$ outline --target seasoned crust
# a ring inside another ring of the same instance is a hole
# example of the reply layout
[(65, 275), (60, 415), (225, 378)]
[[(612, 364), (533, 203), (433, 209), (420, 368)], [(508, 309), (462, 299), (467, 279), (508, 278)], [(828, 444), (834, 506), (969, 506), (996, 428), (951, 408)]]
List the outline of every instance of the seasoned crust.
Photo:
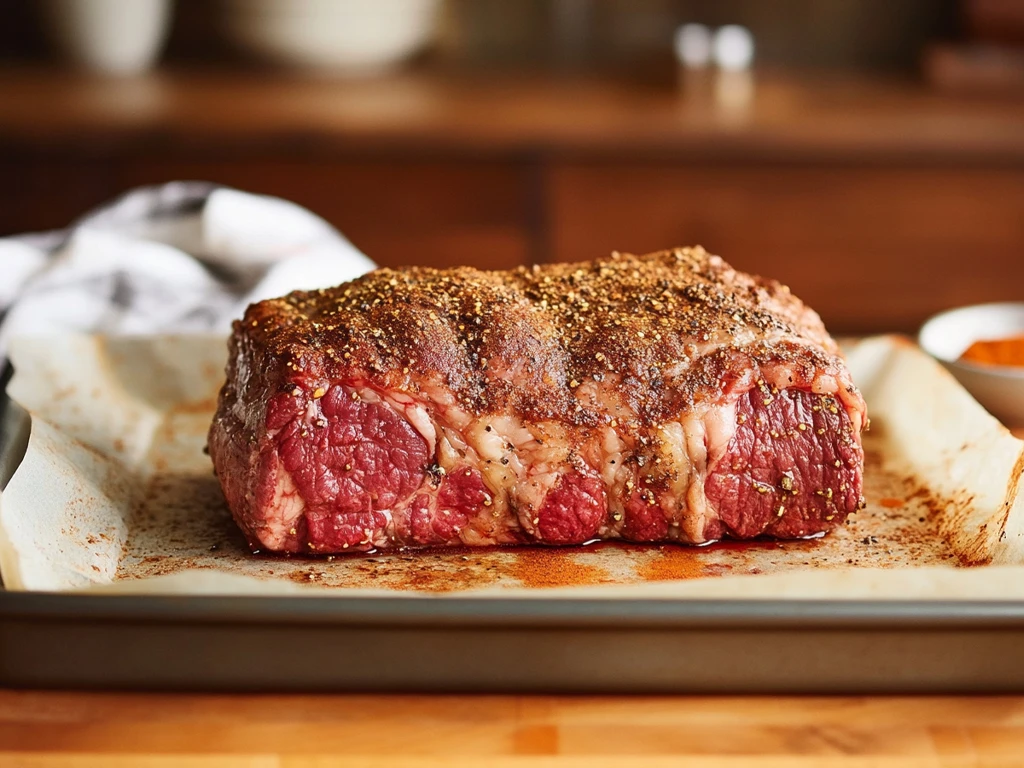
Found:
[(380, 269), (337, 288), (293, 294), (252, 305), (235, 328), (236, 351), (245, 346), (288, 380), (332, 381), (357, 378), (384, 389), (417, 395), (428, 384), (450, 390), (459, 407), (475, 415), (509, 409), (533, 420), (556, 419), (586, 427), (608, 418), (577, 395), (583, 383), (616, 380), (618, 394), (642, 423), (656, 423), (679, 414), (701, 399), (720, 396), (738, 354), (756, 365), (787, 364), (806, 387), (822, 371), (834, 375), (844, 387), (851, 387), (837, 348), (817, 316), (780, 283), (738, 272), (697, 246), (641, 255), (617, 254), (592, 262), (543, 265), (506, 271), (483, 271), (468, 267), (444, 270), (426, 268)]

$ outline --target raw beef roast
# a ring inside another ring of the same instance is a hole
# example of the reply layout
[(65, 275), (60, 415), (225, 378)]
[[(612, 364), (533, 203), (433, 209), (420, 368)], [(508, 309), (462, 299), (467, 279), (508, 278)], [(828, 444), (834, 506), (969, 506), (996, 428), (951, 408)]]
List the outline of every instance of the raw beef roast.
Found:
[(253, 549), (280, 552), (328, 553), (410, 547), (533, 543), (567, 545), (602, 539), (699, 544), (723, 538), (800, 538), (828, 532), (861, 503), (863, 456), (859, 434), (866, 423), (865, 404), (819, 318), (779, 283), (743, 274), (698, 247), (638, 256), (614, 254), (607, 260), (490, 272), (473, 269), (381, 269), (334, 289), (299, 293), (253, 305), (233, 329), (227, 375), (209, 437), (210, 453), (231, 510)]

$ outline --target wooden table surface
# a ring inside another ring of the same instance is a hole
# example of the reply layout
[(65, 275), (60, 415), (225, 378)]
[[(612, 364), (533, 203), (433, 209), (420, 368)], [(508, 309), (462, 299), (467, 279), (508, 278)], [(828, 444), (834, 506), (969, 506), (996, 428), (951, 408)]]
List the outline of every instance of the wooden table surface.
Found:
[(41, 768), (62, 765), (114, 768), (136, 766), (310, 768), (336, 764), (378, 766), (586, 766), (679, 765), (696, 766), (1024, 766), (1024, 697), (631, 697), (306, 695), (302, 696), (80, 693), (0, 691), (0, 766)]

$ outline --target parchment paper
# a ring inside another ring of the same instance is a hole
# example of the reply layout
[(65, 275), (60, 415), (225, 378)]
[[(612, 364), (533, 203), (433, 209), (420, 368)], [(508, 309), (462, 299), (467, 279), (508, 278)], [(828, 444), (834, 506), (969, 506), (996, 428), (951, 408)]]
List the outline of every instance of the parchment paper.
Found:
[(532, 548), (472, 550), (315, 559), (252, 556), (230, 518), (203, 447), (226, 357), (224, 338), (203, 336), (137, 339), (64, 336), (13, 339), (10, 353), (17, 372), (7, 391), (31, 413), (31, 435), (24, 460), (0, 498), (0, 571), (7, 589), (38, 590), (90, 589), (152, 593), (416, 595), (718, 597), (1024, 599), (1024, 516), (1017, 498), (1022, 472), (1022, 444), (993, 419), (937, 364), (904, 339), (880, 337), (861, 342), (847, 352), (851, 370), (867, 399), (873, 426), (865, 441), (867, 507), (830, 535), (812, 541), (717, 545), (703, 548), (607, 544), (575, 549)]

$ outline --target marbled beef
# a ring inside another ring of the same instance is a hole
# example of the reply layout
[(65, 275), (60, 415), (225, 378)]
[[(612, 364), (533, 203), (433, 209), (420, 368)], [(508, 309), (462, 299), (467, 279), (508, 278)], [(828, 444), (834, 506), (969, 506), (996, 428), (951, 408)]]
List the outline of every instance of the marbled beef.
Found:
[(601, 538), (698, 544), (721, 538), (798, 538), (821, 534), (837, 526), (861, 501), (865, 407), (837, 349), (818, 317), (781, 284), (737, 272), (699, 247), (638, 256), (615, 254), (604, 260), (493, 272), (471, 269), (381, 269), (333, 289), (298, 293), (252, 305), (233, 329), (227, 375), (209, 437), (210, 453), (231, 510), (254, 550), (321, 553), (434, 546), (534, 543), (568, 545)]

